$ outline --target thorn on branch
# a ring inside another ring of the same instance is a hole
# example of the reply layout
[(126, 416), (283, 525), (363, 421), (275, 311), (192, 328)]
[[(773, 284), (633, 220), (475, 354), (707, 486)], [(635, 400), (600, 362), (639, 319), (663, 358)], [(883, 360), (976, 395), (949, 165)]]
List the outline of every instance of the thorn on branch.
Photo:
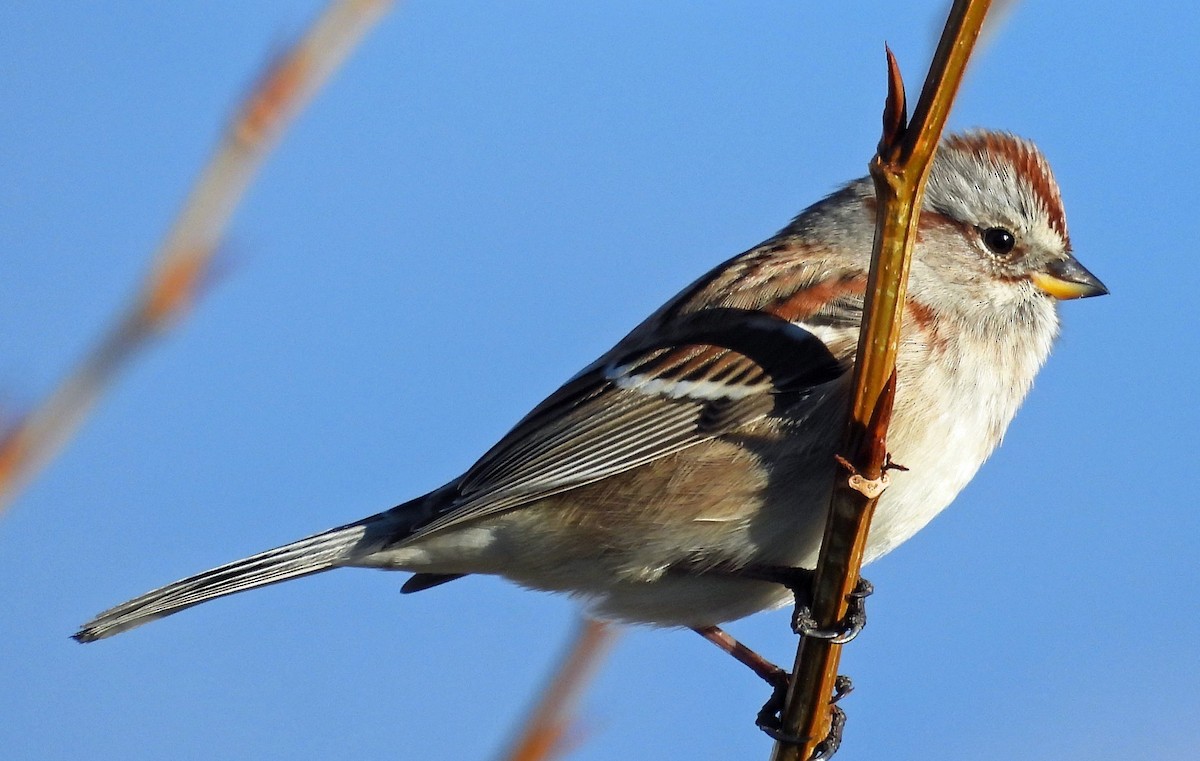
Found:
[(880, 157), (885, 157), (889, 162), (897, 160), (900, 146), (906, 133), (908, 120), (905, 88), (898, 63), (890, 47), (885, 45), (888, 70), (888, 93), (883, 113), (883, 129), (878, 151)]
[(876, 401), (866, 430), (868, 447), (866, 455), (866, 463), (882, 463), (886, 461), (888, 456), (886, 445), (886, 433), (889, 428), (894, 407), (897, 379), (897, 373), (894, 367), (891, 373), (881, 389)]

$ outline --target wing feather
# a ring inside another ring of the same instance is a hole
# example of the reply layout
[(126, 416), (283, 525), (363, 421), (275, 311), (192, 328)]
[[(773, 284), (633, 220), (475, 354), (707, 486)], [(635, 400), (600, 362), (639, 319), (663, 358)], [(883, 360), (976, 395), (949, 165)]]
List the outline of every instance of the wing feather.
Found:
[[(827, 298), (808, 311), (819, 316), (811, 327), (798, 320), (794, 310), (785, 317), (769, 310), (721, 307), (674, 313), (654, 330), (640, 329), (541, 403), (467, 472), (457, 484), (458, 494), (444, 511), (418, 530), (409, 541), (598, 481), (689, 448), (785, 409), (793, 413), (816, 388), (841, 378), (847, 368), (861, 312), (861, 300), (831, 304)], [(825, 341), (837, 337), (836, 356)], [(842, 333), (852, 336), (846, 350)]]

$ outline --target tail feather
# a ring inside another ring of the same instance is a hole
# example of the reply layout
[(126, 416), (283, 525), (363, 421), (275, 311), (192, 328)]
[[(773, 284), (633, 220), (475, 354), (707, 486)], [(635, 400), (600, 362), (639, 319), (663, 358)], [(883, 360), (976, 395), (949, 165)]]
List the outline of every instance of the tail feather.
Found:
[(379, 524), (394, 512), (390, 511), (356, 523), (337, 528), (215, 568), (147, 593), (99, 614), (72, 636), (78, 642), (93, 642), (212, 599), (263, 586), (324, 571), (377, 551), (383, 540), (396, 536), (393, 530), (378, 531)]

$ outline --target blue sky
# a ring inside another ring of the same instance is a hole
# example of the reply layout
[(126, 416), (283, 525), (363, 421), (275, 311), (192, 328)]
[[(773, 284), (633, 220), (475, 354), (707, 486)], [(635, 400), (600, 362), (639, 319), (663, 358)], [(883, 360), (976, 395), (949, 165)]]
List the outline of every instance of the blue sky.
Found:
[[(288, 135), (235, 220), (219, 282), (189, 321), (129, 370), (73, 443), (0, 521), (0, 745), (12, 759), (125, 758), (488, 759), (503, 745), (573, 627), (572, 602), (479, 577), (401, 599), (402, 574), (344, 570), (213, 603), (92, 647), (66, 637), (95, 612), (165, 582), (388, 507), (453, 478), (546, 393), (706, 268), (772, 234), (798, 210), (864, 170), (878, 137), (885, 40), (895, 48), (915, 96), (941, 23), (942, 3), (911, 3), (903, 21), (886, 18), (887, 3), (437, 3), (420, 0), (393, 11)], [(976, 61), (950, 124), (1005, 128), (1038, 141), (1059, 174), (1077, 256), (1113, 290), (1109, 297), (1064, 305), (1065, 334), (1000, 450), (949, 511), (867, 573), (877, 586), (868, 628), (843, 659), (859, 690), (844, 703), (851, 719), (840, 759), (1193, 759), (1200, 750), (1200, 682), (1195, 438), (1199, 343), (1194, 297), (1198, 21), (1196, 8), (1024, 2)], [(313, 16), (315, 2), (2, 6), (0, 15), (0, 390), (10, 406), (41, 399), (127, 299), (229, 112), (265, 60)], [(688, 632), (635, 630), (621, 640), (583, 705), (589, 738), (572, 758), (763, 758), (770, 744), (751, 722), (767, 691), (748, 674)], [(783, 663), (794, 653), (785, 611), (737, 622), (731, 631)]]

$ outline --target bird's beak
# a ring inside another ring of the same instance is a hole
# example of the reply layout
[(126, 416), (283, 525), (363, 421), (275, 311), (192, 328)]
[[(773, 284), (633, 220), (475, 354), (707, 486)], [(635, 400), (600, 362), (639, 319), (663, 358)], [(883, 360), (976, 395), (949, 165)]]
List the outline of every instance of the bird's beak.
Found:
[(1105, 285), (1094, 275), (1081, 265), (1075, 258), (1068, 256), (1067, 259), (1054, 262), (1041, 271), (1030, 273), (1030, 279), (1036, 287), (1056, 299), (1065, 300), (1104, 295), (1109, 292)]

